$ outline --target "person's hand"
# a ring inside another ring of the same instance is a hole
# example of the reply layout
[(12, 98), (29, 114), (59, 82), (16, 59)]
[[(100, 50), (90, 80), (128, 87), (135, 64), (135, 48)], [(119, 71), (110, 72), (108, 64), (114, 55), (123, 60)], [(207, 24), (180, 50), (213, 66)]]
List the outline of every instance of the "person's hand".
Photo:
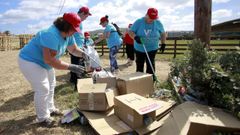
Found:
[(166, 45), (164, 42), (162, 45), (161, 43), (161, 46), (159, 50), (163, 53), (164, 53)]
[(79, 65), (71, 64), (70, 64), (68, 68), (68, 70), (69, 70), (77, 74), (85, 73), (86, 71), (85, 72), (85, 67)]
[(134, 39), (138, 44), (142, 44), (142, 42), (139, 36), (135, 36)]

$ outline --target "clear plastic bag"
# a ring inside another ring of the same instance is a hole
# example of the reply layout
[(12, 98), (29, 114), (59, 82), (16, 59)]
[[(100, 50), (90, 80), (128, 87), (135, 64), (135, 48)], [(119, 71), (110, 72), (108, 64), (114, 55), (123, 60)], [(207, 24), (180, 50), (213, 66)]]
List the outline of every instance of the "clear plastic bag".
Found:
[(87, 69), (89, 68), (96, 69), (102, 67), (99, 65), (101, 65), (99, 56), (97, 52), (94, 48), (93, 46), (86, 46), (85, 48), (84, 46), (84, 51), (86, 55), (85, 60), (85, 64)]

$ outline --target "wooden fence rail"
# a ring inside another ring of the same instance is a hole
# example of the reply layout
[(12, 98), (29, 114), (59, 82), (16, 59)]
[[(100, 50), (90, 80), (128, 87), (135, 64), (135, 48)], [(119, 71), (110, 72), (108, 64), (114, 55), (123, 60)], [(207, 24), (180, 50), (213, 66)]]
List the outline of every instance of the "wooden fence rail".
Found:
[[(184, 39), (176, 37), (174, 38), (168, 38), (167, 42), (167, 45), (164, 53), (162, 53), (158, 51), (158, 54), (162, 54), (173, 55), (174, 58), (176, 58), (176, 55), (184, 54), (184, 52), (188, 49), (188, 45), (191, 44), (192, 38), (186, 38)], [(212, 38), (210, 46), (210, 50), (214, 50), (218, 52), (232, 51), (236, 51), (240, 50), (240, 39), (228, 39), (224, 38), (220, 39)], [(107, 48), (106, 43), (102, 42), (96, 46), (96, 50), (102, 55), (106, 54), (104, 53), (109, 53), (109, 49)], [(122, 53), (122, 56), (125, 56), (125, 45), (124, 45), (120, 48), (119, 53)]]
[[(30, 41), (30, 39), (34, 36), (30, 35), (21, 35), (17, 36), (0, 36), (0, 51), (4, 51), (16, 49), (20, 49)], [(187, 38), (175, 37), (171, 37), (170, 39), (169, 37), (166, 43), (167, 45), (164, 53), (162, 54), (173, 55), (174, 59), (177, 55), (181, 54), (185, 54), (184, 53), (187, 49), (188, 44), (191, 44), (191, 40), (192, 42), (193, 38)], [(212, 38), (211, 41), (210, 46), (210, 50), (214, 50), (219, 52), (230, 51), (238, 51), (240, 47), (240, 38), (232, 37), (225, 38), (227, 37), (224, 38)], [(96, 44), (96, 49), (101, 56), (107, 53), (109, 53), (109, 49), (107, 48), (105, 40), (97, 45)], [(123, 45), (118, 52), (122, 54), (122, 56), (125, 56), (126, 52), (125, 45)], [(157, 53), (160, 54), (160, 52)]]

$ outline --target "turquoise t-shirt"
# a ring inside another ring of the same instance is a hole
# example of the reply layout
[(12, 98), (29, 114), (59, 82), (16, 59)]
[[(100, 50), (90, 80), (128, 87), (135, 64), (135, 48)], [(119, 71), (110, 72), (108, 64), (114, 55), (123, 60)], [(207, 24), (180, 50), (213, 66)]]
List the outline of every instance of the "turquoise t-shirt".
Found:
[[(146, 23), (145, 19), (144, 17), (135, 21), (131, 27), (131, 29), (129, 29), (135, 33), (135, 35), (140, 36), (140, 37), (142, 40), (144, 45), (145, 45), (146, 49), (149, 53), (149, 51), (157, 50), (159, 47), (159, 41), (161, 37), (161, 33), (163, 33), (165, 31), (161, 22), (159, 21), (161, 20), (155, 20), (151, 23), (150, 24)], [(134, 40), (134, 46), (135, 50), (142, 52), (145, 52), (143, 46), (143, 45), (139, 44)]]
[(76, 32), (75, 31), (74, 36), (77, 46), (80, 48), (82, 48), (84, 43), (84, 36), (82, 32), (83, 27), (82, 24), (82, 22), (79, 27), (81, 31), (80, 33)]
[(43, 47), (49, 48), (49, 49), (57, 51), (56, 59), (57, 59), (64, 54), (67, 48), (67, 46), (72, 46), (70, 45), (76, 44), (75, 40), (73, 36), (68, 37), (65, 39), (62, 37), (60, 31), (53, 25), (47, 29), (43, 30), (42, 30), (36, 34), (36, 36), (26, 45), (22, 48), (18, 56), (27, 61), (33, 62), (41, 66), (46, 69), (51, 69), (52, 67), (44, 62), (43, 53)]
[(85, 37), (85, 45), (88, 46), (95, 44), (94, 43), (94, 41), (90, 38), (86, 39)]
[(107, 24), (106, 29), (105, 27), (104, 33), (110, 32), (110, 35), (108, 39), (107, 37), (107, 44), (108, 48), (112, 48), (114, 46), (120, 46), (122, 44), (122, 40), (118, 33), (116, 32), (116, 28), (112, 25), (111, 24)]

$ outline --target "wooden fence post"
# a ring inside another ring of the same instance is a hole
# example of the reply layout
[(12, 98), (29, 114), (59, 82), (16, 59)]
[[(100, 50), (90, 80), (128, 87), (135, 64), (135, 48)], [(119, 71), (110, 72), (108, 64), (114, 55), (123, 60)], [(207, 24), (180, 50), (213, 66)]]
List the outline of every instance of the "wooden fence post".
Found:
[(1, 51), (3, 47), (2, 44), (2, 36), (0, 36), (0, 51)]
[(177, 48), (177, 39), (175, 39), (174, 42), (174, 57), (172, 58), (176, 58)]
[(102, 48), (102, 52), (101, 56), (105, 55), (104, 54), (104, 45), (102, 41), (101, 43)]

